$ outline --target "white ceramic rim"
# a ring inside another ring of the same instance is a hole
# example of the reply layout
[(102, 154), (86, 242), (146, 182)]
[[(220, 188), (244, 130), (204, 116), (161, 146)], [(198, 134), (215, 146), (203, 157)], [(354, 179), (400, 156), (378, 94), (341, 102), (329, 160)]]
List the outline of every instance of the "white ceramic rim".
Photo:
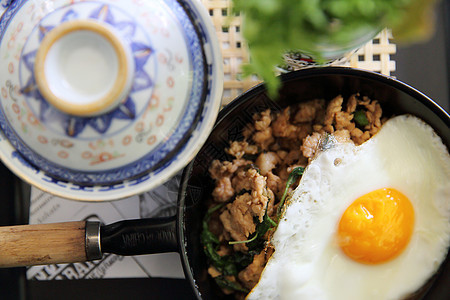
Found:
[(122, 187), (116, 189), (106, 187), (108, 191), (102, 191), (105, 187), (98, 186), (90, 187), (85, 190), (81, 190), (75, 185), (71, 185), (70, 183), (56, 182), (50, 177), (41, 171), (33, 169), (22, 163), (18, 163), (10, 157), (19, 155), (16, 159), (23, 159), (17, 151), (11, 144), (2, 131), (0, 131), (0, 143), (4, 143), (0, 148), (0, 159), (10, 170), (27, 183), (43, 191), (59, 197), (73, 200), (93, 202), (100, 201), (109, 201), (122, 199), (146, 192), (164, 183), (171, 178), (186, 166), (196, 155), (206, 141), (214, 125), (221, 106), (223, 89), (223, 64), (221, 52), (215, 30), (209, 15), (205, 7), (198, 1), (195, 0), (187, 2), (193, 6), (188, 7), (193, 10), (198, 16), (204, 26), (205, 32), (199, 33), (205, 35), (208, 40), (203, 46), (207, 63), (212, 66), (209, 75), (209, 95), (204, 105), (202, 116), (204, 116), (197, 125), (196, 129), (184, 148), (167, 164), (155, 171), (147, 174), (150, 178), (141, 182), (131, 185), (124, 184), (117, 184)]

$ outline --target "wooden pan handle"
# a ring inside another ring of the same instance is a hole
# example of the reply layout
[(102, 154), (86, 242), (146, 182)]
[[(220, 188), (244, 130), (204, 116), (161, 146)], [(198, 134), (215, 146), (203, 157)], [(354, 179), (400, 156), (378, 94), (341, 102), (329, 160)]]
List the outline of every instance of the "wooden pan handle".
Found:
[(0, 267), (11, 267), (35, 265), (58, 263), (67, 263), (84, 261), (88, 260), (86, 252), (86, 221), (79, 221), (77, 222), (71, 222), (47, 224), (13, 226), (5, 227), (0, 227)]

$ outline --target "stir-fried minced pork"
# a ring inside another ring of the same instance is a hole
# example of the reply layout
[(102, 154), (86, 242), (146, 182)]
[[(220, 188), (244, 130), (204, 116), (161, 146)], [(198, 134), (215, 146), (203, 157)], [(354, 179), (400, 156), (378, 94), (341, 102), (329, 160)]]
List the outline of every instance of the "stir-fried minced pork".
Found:
[[(236, 298), (242, 298), (258, 281), (262, 271), (273, 250), (267, 241), (274, 230), (274, 225), (269, 225), (268, 220), (277, 221), (277, 209), (281, 198), (285, 192), (286, 183), (291, 172), (299, 167), (306, 167), (308, 163), (315, 155), (321, 141), (326, 134), (332, 134), (337, 141), (344, 142), (352, 141), (357, 145), (361, 144), (379, 131), (383, 122), (381, 106), (378, 102), (355, 94), (345, 99), (340, 95), (328, 102), (322, 99), (316, 99), (287, 107), (279, 111), (265, 110), (253, 116), (253, 122), (243, 130), (243, 140), (231, 141), (227, 153), (235, 158), (231, 161), (213, 161), (209, 170), (210, 175), (215, 181), (210, 207), (223, 204), (208, 223), (209, 229), (220, 241), (215, 254), (225, 259), (252, 258), (243, 265), (236, 263), (239, 269), (232, 272), (222, 265), (218, 266), (211, 265), (208, 271), (213, 278), (221, 278), (220, 287), (228, 294), (234, 291)], [(254, 245), (259, 240), (264, 242), (261, 249)], [(272, 227), (266, 231), (260, 231), (262, 225)], [(298, 179), (296, 184), (288, 188), (288, 192), (292, 191), (298, 183)]]
[(261, 175), (265, 176), (266, 174), (275, 168), (280, 161), (280, 159), (276, 153), (274, 152), (265, 152), (260, 154), (257, 158), (255, 162), (257, 167), (259, 168)]
[(258, 148), (256, 145), (252, 145), (250, 144), (246, 141), (234, 141), (230, 143), (230, 148), (227, 149), (227, 153), (234, 156), (239, 159), (243, 157), (246, 154), (257, 154), (258, 152)]

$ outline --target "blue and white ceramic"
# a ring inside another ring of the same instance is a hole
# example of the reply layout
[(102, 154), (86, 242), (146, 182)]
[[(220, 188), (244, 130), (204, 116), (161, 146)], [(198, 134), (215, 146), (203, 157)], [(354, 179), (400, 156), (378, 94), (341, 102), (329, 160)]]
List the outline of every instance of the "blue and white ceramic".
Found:
[(220, 106), (223, 84), (222, 62), (217, 40), (209, 15), (199, 1), (151, 0), (119, 1), (35, 0), (2, 1), (2, 7), (8, 7), (0, 21), (0, 124), (1, 128), (0, 157), (5, 164), (22, 179), (43, 190), (62, 197), (81, 200), (110, 200), (122, 198), (149, 190), (163, 183), (188, 163), (203, 145), (213, 125)]

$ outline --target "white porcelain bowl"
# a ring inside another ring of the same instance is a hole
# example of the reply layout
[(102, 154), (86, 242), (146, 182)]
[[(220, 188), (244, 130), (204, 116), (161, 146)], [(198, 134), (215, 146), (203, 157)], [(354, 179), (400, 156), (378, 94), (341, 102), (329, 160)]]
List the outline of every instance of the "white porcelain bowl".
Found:
[(153, 0), (131, 1), (34, 1), (14, 0), (4, 13), (0, 22), (0, 80), (2, 84), (0, 98), (0, 159), (19, 177), (38, 188), (65, 198), (94, 201), (117, 199), (144, 192), (163, 183), (181, 169), (193, 158), (208, 136), (220, 107), (223, 85), (222, 61), (216, 36), (209, 15), (199, 1)]

